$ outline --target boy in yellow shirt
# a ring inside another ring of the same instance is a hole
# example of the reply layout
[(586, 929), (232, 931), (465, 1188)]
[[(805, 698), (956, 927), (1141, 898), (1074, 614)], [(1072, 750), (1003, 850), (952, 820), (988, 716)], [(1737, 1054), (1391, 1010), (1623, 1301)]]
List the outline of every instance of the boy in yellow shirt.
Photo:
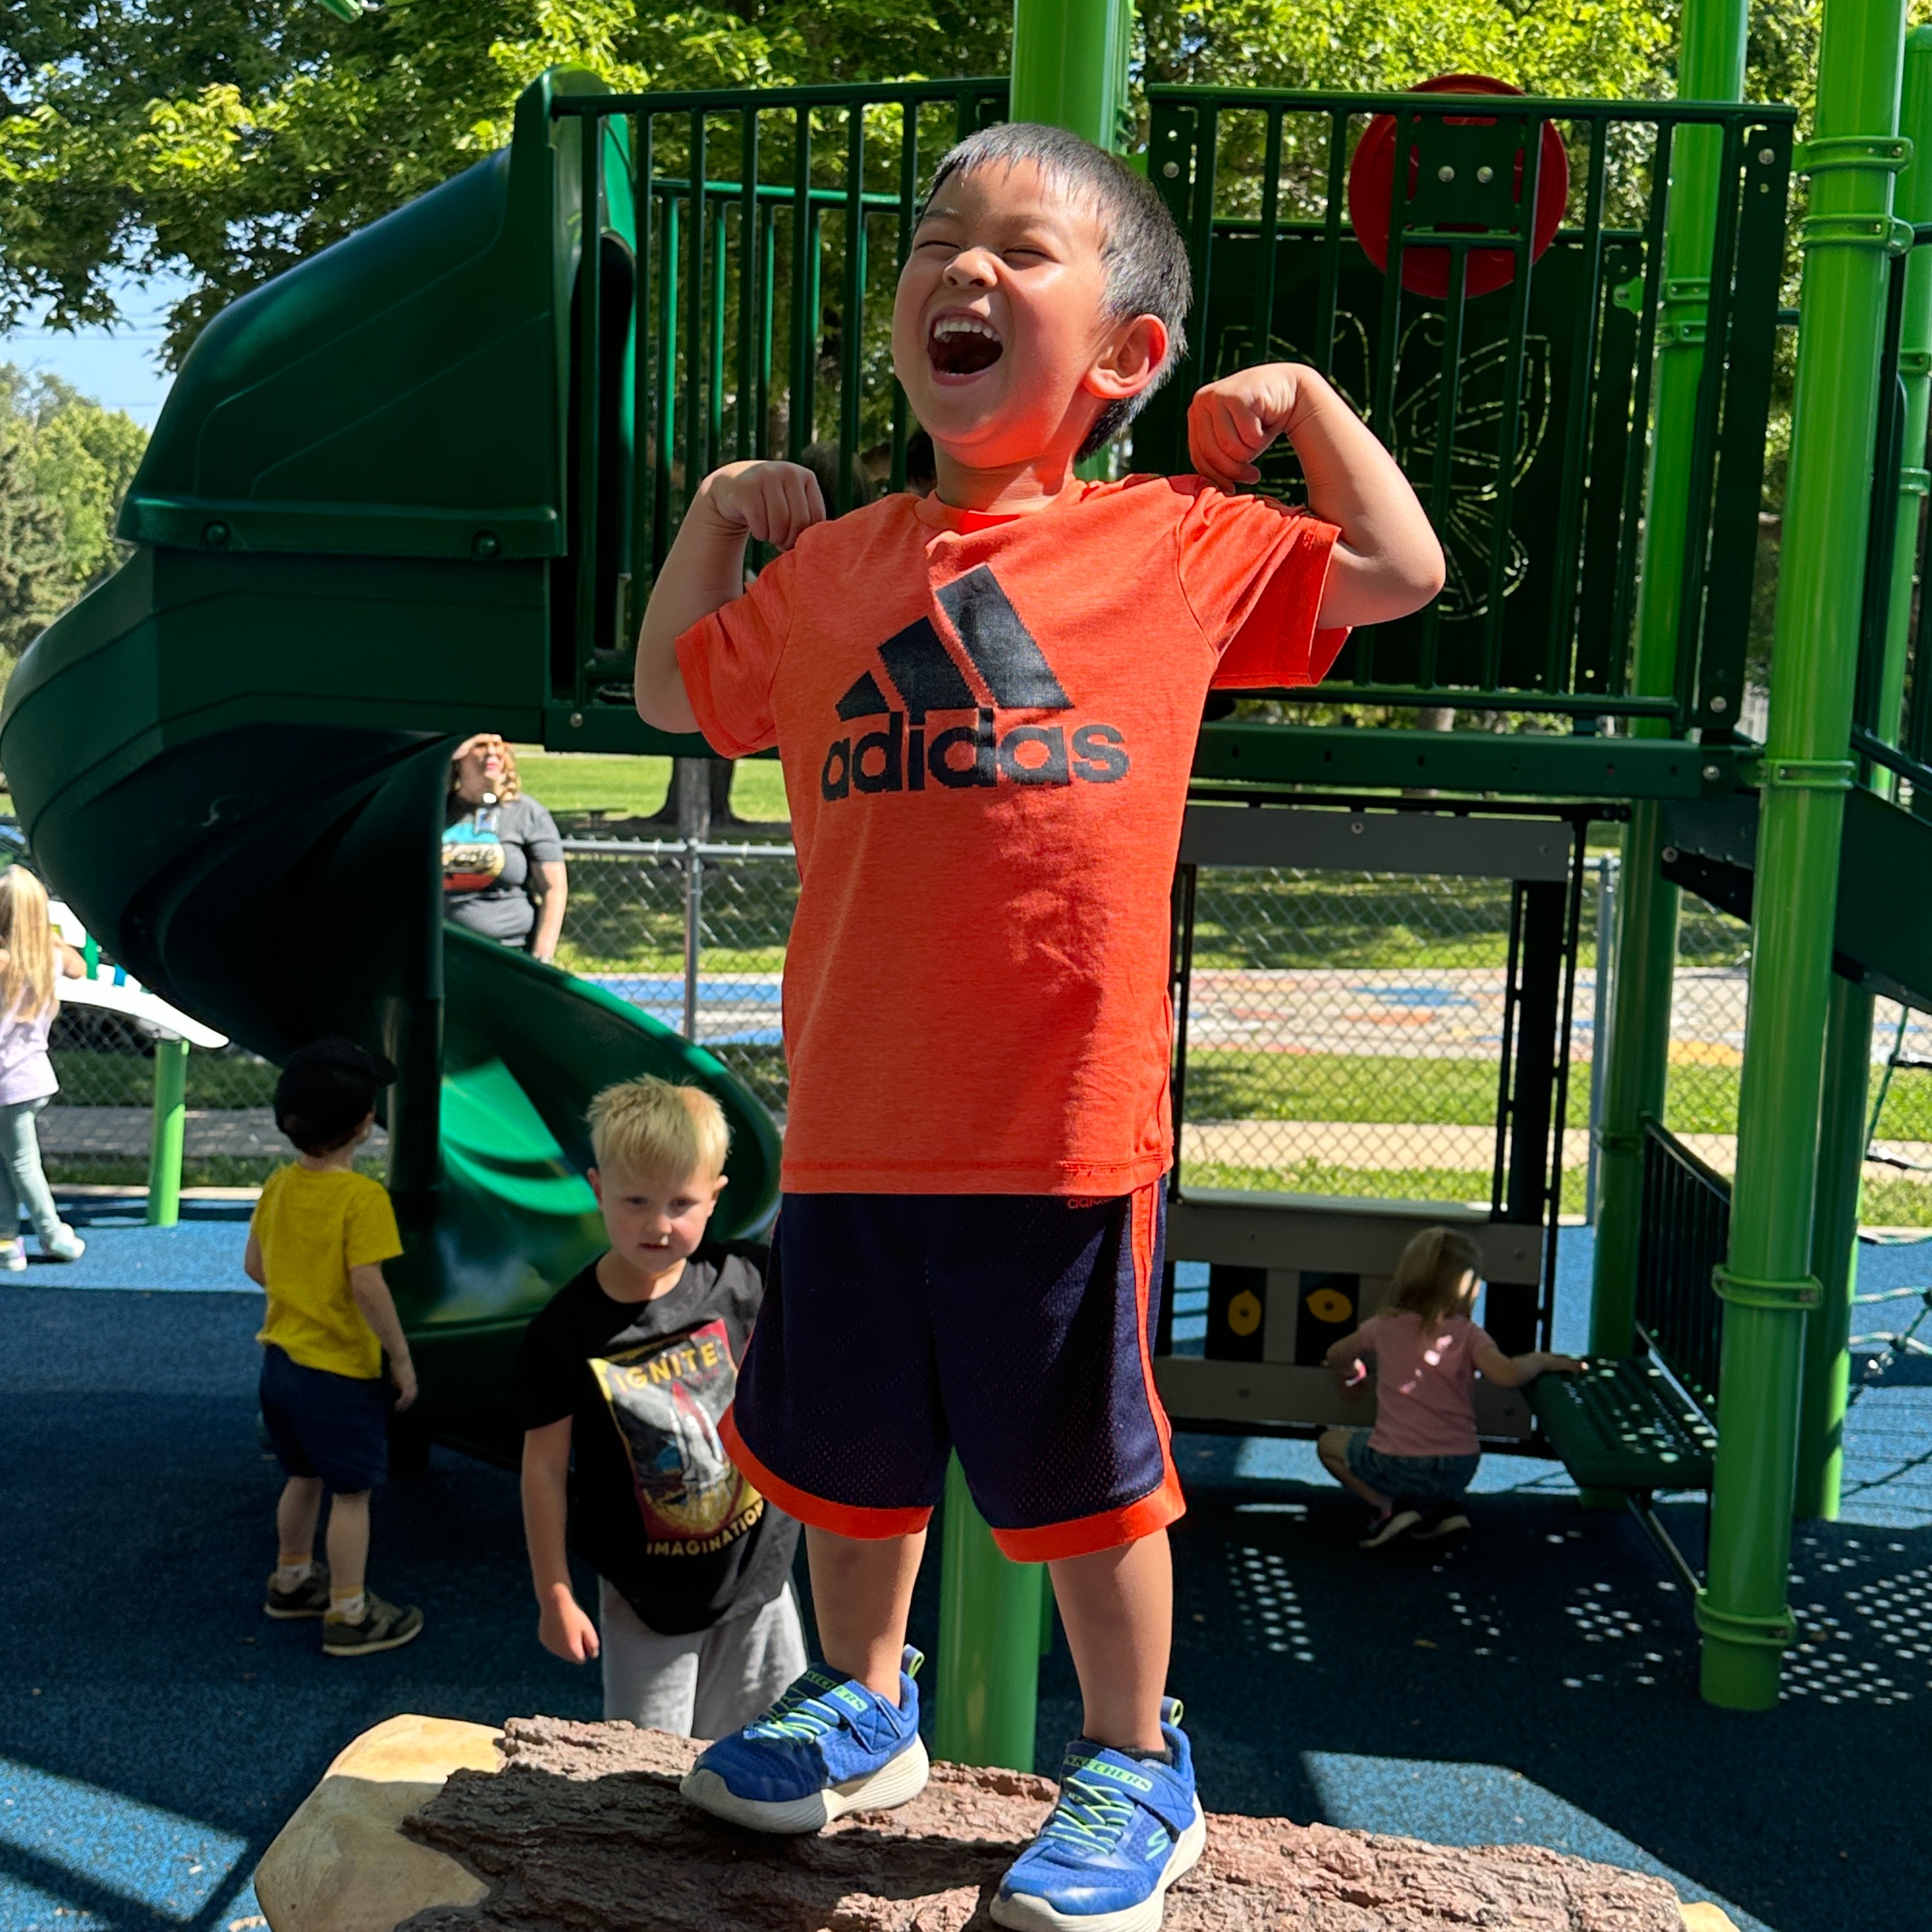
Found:
[[(273, 1618), (322, 1618), (323, 1652), (343, 1657), (392, 1649), (414, 1640), (423, 1625), (419, 1609), (389, 1604), (364, 1588), (371, 1487), (386, 1474), (388, 1399), (382, 1366), (386, 1350), (399, 1411), (414, 1402), (417, 1378), (380, 1264), (403, 1252), (393, 1210), (384, 1187), (352, 1168), (356, 1150), (371, 1131), (376, 1090), (395, 1078), (389, 1064), (345, 1039), (328, 1036), (296, 1051), (282, 1071), (274, 1100), (278, 1126), (296, 1147), (298, 1159), (268, 1178), (252, 1220), (243, 1266), (268, 1294), (260, 1402), (272, 1444), (288, 1478), (277, 1510), (280, 1558), (267, 1588), (264, 1612)], [(325, 1490), (332, 1496), (325, 1564), (314, 1561), (313, 1546)]]

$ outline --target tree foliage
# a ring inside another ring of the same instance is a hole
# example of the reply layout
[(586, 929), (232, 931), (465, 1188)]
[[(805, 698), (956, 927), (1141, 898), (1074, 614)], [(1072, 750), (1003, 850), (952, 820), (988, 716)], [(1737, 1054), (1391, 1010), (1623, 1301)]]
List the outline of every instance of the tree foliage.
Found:
[(40, 496), (34, 483), (32, 455), (22, 438), (8, 426), (0, 426), (0, 673), (9, 669), (18, 655), (66, 602), (62, 581), (61, 522), (58, 511)]
[(0, 668), (7, 668), (52, 616), (110, 574), (124, 552), (112, 536), (115, 518), (146, 445), (146, 434), (126, 415), (104, 409), (56, 377), (26, 377), (19, 370), (0, 364)]
[[(14, 0), (0, 29), (0, 328), (43, 313), (57, 327), (112, 322), (122, 280), (173, 272), (191, 284), (171, 314), (166, 356), (176, 364), (205, 320), (230, 300), (445, 178), (505, 140), (516, 94), (546, 65), (580, 64), (626, 88), (707, 86), (1001, 72), (1007, 62), (1010, 7), (997, 0), (730, 0), (730, 4), (647, 4), (647, 0), (389, 0), (350, 23), (302, 0)], [(1677, 0), (1141, 0), (1136, 53), (1141, 80), (1291, 86), (1400, 86), (1442, 70), (1483, 70), (1542, 94), (1668, 95)], [(1754, 85), (1772, 98), (1807, 97), (1814, 71), (1818, 0), (1763, 0), (1754, 11)]]
[(56, 327), (112, 321), (116, 277), (184, 272), (194, 286), (171, 314), (167, 356), (176, 364), (206, 319), (231, 299), (442, 181), (507, 140), (513, 101), (532, 78), (553, 64), (585, 65), (624, 88), (752, 85), (995, 69), (1005, 61), (1006, 25), (963, 0), (739, 0), (731, 8), (655, 8), (612, 0), (393, 0), (349, 24), (306, 0), (194, 0), (165, 8), (149, 0), (16, 0), (0, 54), (0, 328), (42, 309)]

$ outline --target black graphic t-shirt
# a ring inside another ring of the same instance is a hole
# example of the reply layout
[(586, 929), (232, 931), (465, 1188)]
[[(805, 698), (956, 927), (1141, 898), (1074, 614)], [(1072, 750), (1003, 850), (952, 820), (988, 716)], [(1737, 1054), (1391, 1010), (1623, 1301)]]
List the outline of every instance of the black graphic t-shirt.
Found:
[(569, 1417), (572, 1422), (568, 1537), (571, 1548), (623, 1595), (650, 1628), (667, 1636), (692, 1632), (763, 1606), (783, 1588), (795, 1554), (799, 1526), (770, 1504), (730, 1463), (717, 1433), (763, 1294), (762, 1279), (749, 1250), (707, 1244), (692, 1256), (670, 1292), (646, 1304), (618, 1303), (602, 1291), (594, 1263), (569, 1282), (530, 1324), (519, 1353), (516, 1382), (523, 1427), (536, 1430)]
[(442, 849), (445, 916), (487, 938), (514, 946), (524, 943), (535, 926), (536, 914), (530, 888), (532, 876), (544, 862), (560, 861), (564, 854), (558, 828), (548, 810), (534, 800), (522, 795), (506, 802), (470, 806), (453, 795), (448, 801)]

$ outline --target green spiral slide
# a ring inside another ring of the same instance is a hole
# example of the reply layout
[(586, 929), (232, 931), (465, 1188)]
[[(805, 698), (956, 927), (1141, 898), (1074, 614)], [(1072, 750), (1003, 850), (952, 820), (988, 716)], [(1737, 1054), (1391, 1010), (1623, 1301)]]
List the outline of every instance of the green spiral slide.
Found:
[[(507, 1396), (510, 1355), (530, 1313), (600, 1247), (583, 1109), (600, 1085), (645, 1070), (703, 1082), (724, 1102), (735, 1132), (720, 1234), (758, 1229), (776, 1197), (778, 1132), (760, 1106), (714, 1058), (601, 988), (442, 925), (438, 849), (452, 746), (480, 728), (578, 748), (700, 749), (652, 734), (608, 702), (586, 734), (572, 512), (573, 292), (580, 251), (582, 122), (553, 118), (552, 97), (595, 88), (590, 76), (556, 73), (524, 95), (511, 147), (234, 304), (209, 324), (182, 369), (122, 518), (130, 560), (37, 640), (14, 676), (0, 728), (0, 758), (38, 862), (114, 956), (174, 1004), (274, 1060), (321, 1033), (341, 1032), (386, 1052), (400, 1070), (384, 1106), (406, 1255), (389, 1272), (422, 1379), (421, 1428), (432, 1438), (507, 1461), (520, 1442)], [(613, 166), (598, 228), (621, 259), (628, 176)], [(626, 386), (621, 336), (606, 360), (613, 391)], [(602, 454), (621, 480), (628, 441), (614, 434)]]

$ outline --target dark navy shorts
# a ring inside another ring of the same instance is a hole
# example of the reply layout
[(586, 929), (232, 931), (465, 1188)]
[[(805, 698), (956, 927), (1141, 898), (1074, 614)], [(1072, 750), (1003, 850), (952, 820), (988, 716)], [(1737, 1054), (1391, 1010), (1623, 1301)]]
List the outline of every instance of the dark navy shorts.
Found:
[(1054, 1196), (787, 1194), (781, 1207), (763, 1306), (721, 1432), (735, 1462), (763, 1493), (804, 1523), (854, 1538), (885, 1538), (922, 1531), (944, 1489), (949, 1451), (956, 1450), (974, 1499), (1006, 1556), (1024, 1562), (1070, 1558), (1130, 1543), (1166, 1526), (1184, 1510), (1150, 1360), (1159, 1296), (1165, 1197), (1159, 1182), (1128, 1196), (1095, 1202)]
[(384, 1379), (352, 1378), (298, 1364), (277, 1346), (266, 1346), (259, 1389), (261, 1410), (277, 1458), (290, 1477), (320, 1478), (333, 1493), (356, 1494), (383, 1481), (387, 1472), (388, 1390)]

